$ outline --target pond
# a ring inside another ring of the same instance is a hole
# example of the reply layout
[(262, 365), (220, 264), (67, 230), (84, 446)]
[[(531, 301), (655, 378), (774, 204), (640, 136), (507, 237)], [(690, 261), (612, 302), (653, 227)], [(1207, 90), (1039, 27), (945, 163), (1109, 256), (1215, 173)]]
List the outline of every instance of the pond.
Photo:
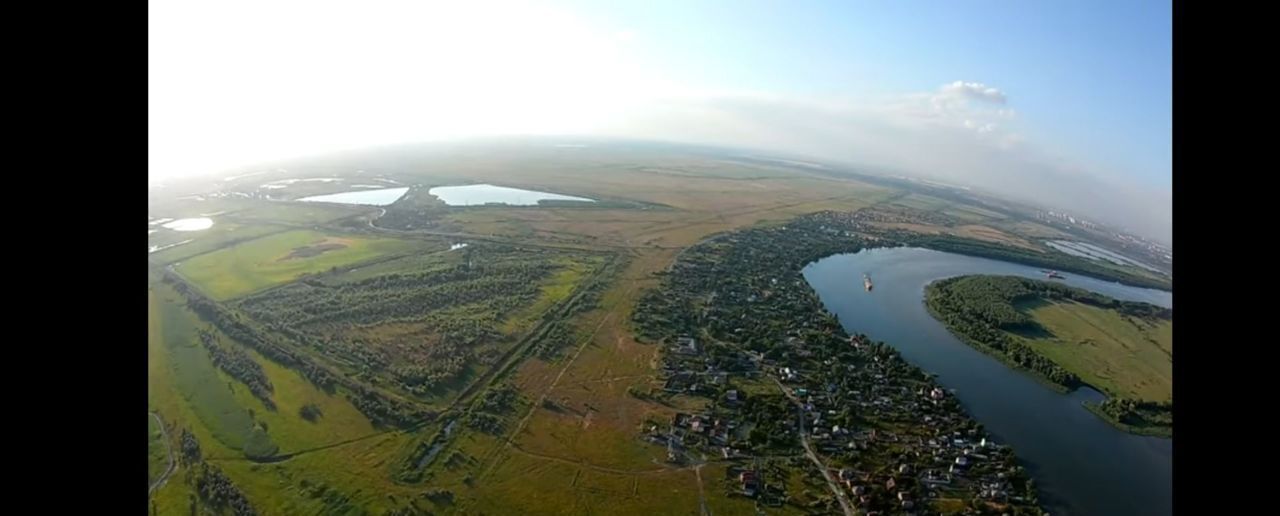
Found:
[[(808, 265), (802, 273), (824, 304), (850, 333), (860, 332), (895, 347), (910, 362), (938, 376), (939, 383), (954, 390), (964, 407), (1000, 442), (1011, 445), (1037, 483), (1043, 503), (1052, 515), (1166, 515), (1172, 513), (1172, 440), (1133, 435), (1117, 430), (1084, 408), (1081, 401), (1100, 401), (1103, 395), (1087, 387), (1064, 396), (958, 340), (928, 313), (923, 303), (924, 286), (939, 279), (968, 274), (1000, 274), (1042, 279), (1046, 276), (1036, 267), (915, 248), (886, 248), (828, 257)], [(1068, 273), (1064, 283), (1118, 298), (1172, 307), (1172, 292), (1131, 287)], [(875, 288), (868, 292), (863, 286), (863, 273), (870, 275)]]
[(316, 202), (363, 205), (382, 206), (390, 205), (398, 200), (408, 191), (409, 187), (398, 187), (373, 190), (362, 190), (306, 197), (297, 200), (301, 202)]
[(593, 199), (543, 192), (484, 184), (433, 187), (427, 192), (437, 197), (450, 206), (472, 206), (490, 204), (500, 204), (526, 206), (537, 205), (544, 200), (595, 202)]
[(206, 217), (199, 217), (195, 218), (188, 218), (180, 219), (169, 222), (163, 224), (162, 227), (176, 231), (199, 231), (209, 229), (213, 224), (213, 219)]

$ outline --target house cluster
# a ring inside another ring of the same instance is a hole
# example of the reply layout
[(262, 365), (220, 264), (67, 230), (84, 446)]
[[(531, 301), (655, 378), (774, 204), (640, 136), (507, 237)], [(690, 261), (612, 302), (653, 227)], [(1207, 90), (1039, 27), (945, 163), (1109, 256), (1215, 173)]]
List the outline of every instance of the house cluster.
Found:
[(672, 272), (665, 298), (654, 305), (682, 309), (651, 318), (668, 325), (660, 364), (666, 393), (707, 399), (707, 410), (677, 413), (669, 422), (651, 425), (649, 440), (667, 445), (671, 457), (719, 457), (752, 467), (737, 467), (725, 480), (727, 488), (760, 501), (771, 485), (759, 462), (773, 456), (803, 457), (802, 445), (808, 446), (831, 472), (838, 473), (839, 489), (865, 513), (915, 513), (936, 497), (987, 502), (997, 506), (1018, 502), (1025, 491), (1025, 477), (1007, 448), (993, 445), (950, 393), (919, 369), (905, 362), (892, 348), (861, 335), (848, 336), (804, 282), (798, 265), (847, 247), (848, 232), (873, 217), (887, 221), (899, 213), (859, 214), (825, 212), (785, 226), (726, 236), (709, 249), (690, 249)]

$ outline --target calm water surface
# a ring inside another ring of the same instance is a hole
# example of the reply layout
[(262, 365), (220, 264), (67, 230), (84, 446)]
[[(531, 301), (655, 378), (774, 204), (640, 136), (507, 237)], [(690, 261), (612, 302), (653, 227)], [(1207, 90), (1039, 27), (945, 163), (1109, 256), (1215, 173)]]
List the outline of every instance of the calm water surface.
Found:
[(394, 203), (408, 191), (409, 187), (399, 187), (374, 190), (363, 190), (306, 197), (297, 200), (304, 202), (318, 202), (365, 205), (384, 206)]
[[(968, 274), (1001, 274), (1043, 279), (1040, 268), (915, 248), (875, 249), (825, 258), (807, 266), (802, 272), (827, 309), (836, 314), (846, 331), (863, 333), (897, 348), (905, 359), (937, 375), (940, 383), (953, 390), (966, 409), (1001, 442), (1012, 446), (1036, 481), (1047, 509), (1054, 515), (1167, 515), (1172, 513), (1172, 440), (1124, 434), (1087, 411), (1080, 402), (1102, 400), (1101, 393), (1085, 388), (1064, 396), (959, 341), (926, 311), (923, 302), (924, 286), (938, 279)], [(1066, 273), (1065, 283), (1121, 299), (1172, 307), (1171, 292), (1138, 288)], [(869, 274), (875, 287), (869, 292), (863, 288), (863, 273)]]
[(434, 187), (428, 190), (429, 194), (436, 196), (450, 206), (463, 206), (482, 205), (493, 203), (512, 205), (537, 205), (542, 200), (551, 200), (595, 202), (591, 199), (579, 197), (484, 184)]

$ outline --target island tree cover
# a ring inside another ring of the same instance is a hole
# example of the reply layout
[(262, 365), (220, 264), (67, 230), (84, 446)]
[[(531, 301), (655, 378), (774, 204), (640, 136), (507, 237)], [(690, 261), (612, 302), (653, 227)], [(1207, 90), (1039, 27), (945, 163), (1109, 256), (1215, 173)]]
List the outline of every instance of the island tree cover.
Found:
[[(965, 342), (1004, 361), (1029, 371), (1065, 389), (1074, 389), (1085, 384), (1079, 375), (1084, 371), (1073, 372), (1028, 344), (1028, 338), (1052, 334), (1023, 308), (1038, 302), (1080, 304), (1112, 311), (1126, 318), (1155, 322), (1172, 320), (1172, 310), (1146, 303), (1119, 300), (1085, 290), (1056, 283), (1010, 276), (972, 275), (941, 280), (927, 286), (925, 301), (930, 312)], [(1172, 430), (1172, 401), (1135, 399), (1121, 396), (1117, 389), (1094, 385), (1111, 397), (1093, 409), (1122, 428), (1139, 433), (1170, 434)], [(1079, 349), (1079, 353), (1094, 352)], [(1133, 346), (1147, 344), (1134, 342)]]

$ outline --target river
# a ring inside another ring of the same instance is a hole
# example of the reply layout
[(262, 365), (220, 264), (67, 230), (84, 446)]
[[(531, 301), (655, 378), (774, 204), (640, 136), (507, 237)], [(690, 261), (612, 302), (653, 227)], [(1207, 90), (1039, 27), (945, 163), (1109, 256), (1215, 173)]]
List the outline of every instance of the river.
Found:
[[(843, 327), (851, 333), (860, 332), (895, 347), (910, 362), (938, 376), (939, 383), (955, 391), (963, 406), (1001, 443), (1011, 445), (1035, 480), (1047, 510), (1054, 515), (1167, 515), (1172, 513), (1172, 440), (1133, 435), (1117, 430), (1085, 409), (1080, 402), (1101, 400), (1103, 395), (1086, 387), (1064, 396), (958, 340), (928, 313), (923, 303), (924, 286), (938, 279), (971, 274), (1000, 274), (1045, 279), (1039, 268), (917, 248), (884, 248), (828, 257), (808, 265), (802, 273), (829, 311), (837, 315)], [(1172, 307), (1171, 292), (1125, 286), (1120, 284), (1067, 273), (1065, 283), (1113, 297)], [(863, 273), (869, 274), (875, 287), (869, 292), (863, 288)]]

